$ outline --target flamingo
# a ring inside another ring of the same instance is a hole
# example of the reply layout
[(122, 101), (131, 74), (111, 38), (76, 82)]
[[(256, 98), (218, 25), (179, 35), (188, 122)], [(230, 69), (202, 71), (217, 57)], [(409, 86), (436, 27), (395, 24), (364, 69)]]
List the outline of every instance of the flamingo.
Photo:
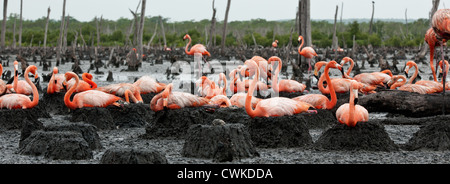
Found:
[[(446, 69), (444, 70), (448, 72), (448, 71), (450, 67), (450, 66), (447, 60), (442, 60), (444, 61), (441, 60), (439, 63), (440, 69), (441, 71), (443, 67), (443, 61), (445, 62)], [(448, 81), (445, 85), (445, 90), (450, 90), (450, 81)], [(442, 79), (441, 83), (442, 85), (444, 81)]]
[(153, 77), (146, 75), (144, 75), (134, 82), (133, 85), (134, 85), (140, 89), (141, 94), (154, 93), (160, 93), (166, 86), (166, 84), (157, 82)]
[[(89, 73), (83, 73), (82, 76), (82, 81), (79, 81), (79, 82), (76, 88), (75, 92), (81, 92), (94, 89), (98, 88), (96, 83), (92, 81), (93, 76)], [(70, 89), (73, 85), (75, 85), (77, 81), (72, 78), (71, 79), (73, 80), (67, 80), (63, 82), (63, 85), (68, 86), (66, 87)]]
[[(197, 53), (200, 53), (202, 55), (208, 55), (209, 57), (211, 56), (209, 52), (207, 51), (205, 46), (201, 44), (196, 44), (192, 46), (190, 50), (188, 50), (190, 43), (191, 45), (192, 40), (189, 34), (187, 34), (183, 37), (183, 41), (184, 40), (188, 39), (189, 41), (185, 48), (185, 53), (188, 55), (193, 55)], [(201, 74), (201, 64), (199, 60), (198, 64), (199, 70), (199, 76), (203, 76)]]
[(126, 95), (126, 90), (129, 90), (132, 94), (137, 100), (138, 103), (143, 103), (143, 98), (142, 100), (140, 89), (134, 85), (129, 83), (119, 83), (115, 84), (111, 84), (106, 86), (99, 87), (94, 90), (96, 90), (111, 94), (122, 97)]
[[(224, 73), (220, 73), (218, 82), (216, 87), (216, 83), (210, 80), (205, 76), (203, 76), (201, 77), (201, 81), (199, 81), (202, 88), (200, 92), (201, 96), (204, 96), (209, 99), (217, 95), (225, 95), (226, 97), (226, 88), (227, 82), (226, 77)], [(223, 83), (223, 87), (219, 87), (219, 86), (222, 82)]]
[(262, 57), (260, 56), (254, 56), (250, 59), (253, 60), (257, 63), (260, 70), (260, 74), (261, 78), (265, 80), (265, 81), (269, 81), (268, 80), (271, 75), (271, 74), (268, 70), (268, 61)]
[(278, 63), (277, 69), (275, 70), (275, 74), (272, 80), (272, 87), (275, 92), (290, 92), (288, 93), (297, 92), (302, 92), (305, 90), (306, 86), (306, 85), (294, 80), (283, 79), (283, 80), (278, 81), (278, 77), (280, 70), (281, 72), (282, 65), (282, 61), (279, 57), (275, 56), (273, 56), (269, 58), (268, 62), (271, 66), (272, 62), (273, 62), (277, 61)]
[[(434, 14), (432, 18), (431, 25), (433, 29), (436, 34), (436, 38), (439, 40), (439, 44), (441, 48), (441, 60), (445, 60), (444, 55), (443, 46), (446, 41), (450, 39), (450, 9), (438, 9)], [(443, 71), (443, 89), (446, 89), (445, 84), (446, 86), (446, 81), (447, 71)], [(443, 63), (443, 68), (446, 68), (445, 63)], [(443, 90), (443, 91), (445, 95), (445, 90)]]
[(150, 103), (150, 109), (156, 112), (162, 110), (166, 107), (170, 109), (178, 109), (186, 107), (197, 107), (209, 104), (210, 100), (202, 97), (196, 96), (192, 94), (184, 92), (172, 92), (173, 86), (172, 82), (166, 86), (166, 87), (162, 92), (158, 94), (153, 97)]
[[(421, 80), (414, 83), (417, 85), (427, 86), (428, 87), (432, 89), (430, 90), (428, 90), (427, 93), (431, 93), (442, 92), (443, 90), (443, 88), (442, 83), (440, 83), (436, 81)], [(415, 67), (415, 71), (414, 75), (410, 78), (409, 83), (409, 84), (413, 84), (414, 79), (417, 77), (419, 71), (418, 68), (417, 64), (413, 61), (409, 61), (406, 63), (405, 72), (407, 76), (409, 69), (412, 69), (410, 68)]]
[[(360, 82), (374, 86), (379, 85), (384, 86), (384, 83), (387, 83), (391, 78), (393, 76), (391, 71), (389, 69), (381, 71), (382, 72), (362, 73), (357, 75), (353, 77), (353, 78), (349, 76), (352, 70), (354, 65), (354, 60), (349, 57), (344, 57), (341, 62), (342, 66), (348, 62), (352, 63), (346, 73), (344, 73), (344, 77), (349, 79), (353, 79), (359, 82)], [(364, 91), (364, 86), (363, 89)]]
[(280, 116), (291, 115), (304, 112), (318, 112), (314, 111), (307, 110), (313, 105), (304, 102), (300, 102), (289, 98), (281, 97), (274, 97), (267, 99), (262, 100), (257, 103), (254, 110), (251, 104), (252, 100), (252, 95), (254, 91), (259, 78), (260, 72), (257, 65), (255, 61), (251, 60), (246, 60), (243, 70), (247, 67), (251, 70), (251, 74), (255, 73), (255, 76), (250, 85), (248, 92), (246, 96), (245, 105), (245, 109), (247, 113), (251, 118), (258, 117), (263, 117)]
[(295, 100), (305, 102), (310, 104), (316, 108), (317, 109), (333, 109), (337, 102), (337, 98), (333, 85), (329, 76), (329, 68), (333, 68), (337, 69), (342, 70), (342, 66), (340, 65), (335, 61), (331, 61), (326, 64), (324, 72), (325, 76), (325, 79), (328, 85), (330, 92), (331, 100), (328, 99), (328, 97), (322, 94), (308, 94), (300, 96), (293, 98)]
[[(18, 61), (14, 61), (14, 74), (13, 85), (12, 87), (16, 93), (27, 95), (29, 95), (33, 93), (32, 86), (27, 83), (26, 81), (22, 80), (18, 80), (18, 65), (19, 65)], [(34, 77), (37, 78), (37, 76)]]
[[(425, 36), (424, 40), (425, 40), (430, 48), (430, 65), (433, 76), (434, 81), (437, 81), (436, 73), (435, 68), (433, 64), (434, 56), (435, 46), (440, 46), (441, 42), (436, 38), (436, 35), (434, 31), (433, 32), (433, 28), (429, 28), (426, 33)], [(444, 40), (442, 41), (443, 45), (446, 45), (446, 41)]]
[(63, 85), (63, 81), (65, 80), (64, 74), (58, 74), (58, 68), (54, 66), (52, 76), (49, 81), (47, 89), (47, 94), (52, 94), (56, 92), (60, 92), (61, 89), (64, 89)]
[(275, 48), (278, 46), (278, 40), (274, 40), (276, 41), (272, 42), (272, 47)]
[(220, 107), (228, 107), (232, 105), (230, 100), (227, 96), (223, 95), (217, 95), (213, 97), (210, 100), (209, 104), (214, 105), (218, 105)]
[[(392, 87), (389, 88), (391, 89), (395, 89), (399, 86), (398, 90), (411, 92), (415, 92), (421, 94), (423, 94), (432, 93), (433, 91), (434, 90), (429, 87), (425, 86), (416, 84), (406, 84), (407, 79), (406, 78), (405, 76), (401, 75), (395, 75), (397, 76), (393, 76), (391, 81), (387, 84)], [(400, 78), (402, 80), (399, 82)]]
[(130, 99), (129, 101), (130, 97), (134, 103), (142, 103), (142, 99), (141, 101), (138, 100), (130, 89), (126, 89), (124, 93), (126, 103), (130, 103)]
[[(5, 94), (7, 90), (6, 83), (2, 80), (0, 78), (0, 95), (1, 95)], [(0, 64), (0, 76), (3, 72), (3, 67), (1, 63)]]
[(301, 49), (304, 43), (304, 40), (302, 36), (300, 35), (298, 38), (299, 43), (301, 40), (301, 43), (298, 49), (299, 54), (306, 58), (307, 58), (309, 66), (308, 71), (309, 72), (310, 72), (312, 68), (311, 69), (311, 64), (310, 59), (314, 57), (314, 56), (318, 56), (314, 49), (311, 47), (305, 47), (302, 49)]
[(26, 68), (24, 75), (26, 83), (32, 87), (33, 100), (29, 100), (31, 99), (26, 95), (22, 94), (15, 93), (17, 94), (7, 94), (0, 97), (0, 108), (15, 109), (27, 109), (35, 107), (38, 104), (39, 100), (39, 95), (36, 87), (30, 80), (28, 75), (30, 72), (35, 75), (36, 79), (38, 75), (37, 72), (37, 68), (35, 65), (31, 65)]
[(363, 87), (363, 85), (354, 80), (352, 80), (351, 86), (349, 103), (346, 103), (342, 105), (337, 109), (336, 113), (336, 117), (340, 123), (345, 124), (348, 126), (353, 127), (358, 123), (356, 122), (367, 122), (369, 119), (369, 115), (368, 111), (364, 107), (359, 105), (355, 105), (356, 102), (357, 104), (358, 94), (358, 90)]
[[(245, 107), (245, 101), (247, 94), (243, 92), (241, 92), (233, 95), (230, 99), (231, 105), (232, 105), (236, 106), (240, 108)], [(262, 99), (256, 97), (252, 97), (251, 102), (252, 108), (255, 108), (256, 106)]]
[(69, 90), (66, 93), (64, 97), (64, 102), (67, 107), (74, 110), (74, 109), (86, 107), (106, 107), (110, 105), (114, 105), (119, 106), (117, 103), (118, 100), (121, 100), (121, 98), (117, 96), (100, 91), (96, 90), (89, 90), (81, 92), (78, 93), (73, 96), (73, 100), (71, 101), (70, 102), (70, 98), (73, 93), (77, 88), (77, 85), (78, 87), (80, 81), (78, 76), (73, 72), (69, 72), (65, 73), (65, 75), (66, 80), (64, 81), (67, 81), (73, 78), (75, 79), (75, 84), (71, 86)]

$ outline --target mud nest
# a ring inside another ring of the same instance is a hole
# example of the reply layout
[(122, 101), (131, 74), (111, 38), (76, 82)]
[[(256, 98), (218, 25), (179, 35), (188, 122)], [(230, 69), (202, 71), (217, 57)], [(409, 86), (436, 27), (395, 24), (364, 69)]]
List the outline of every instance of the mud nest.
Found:
[(100, 130), (109, 130), (114, 129), (116, 128), (114, 120), (110, 112), (107, 108), (95, 107), (86, 107), (82, 108), (76, 109), (72, 111), (71, 112), (70, 122), (83, 122), (94, 125), (95, 126)]
[(248, 158), (259, 156), (259, 154), (254, 147), (249, 133), (243, 124), (225, 124), (224, 121), (216, 119), (212, 122), (220, 121), (224, 123), (214, 123), (214, 125), (202, 125), (196, 124), (191, 126), (187, 132), (188, 134), (181, 154), (185, 157), (208, 158), (218, 162), (231, 161), (235, 159)]
[(60, 114), (62, 115), (69, 114), (69, 108), (65, 105), (64, 101), (64, 97), (65, 93), (59, 93), (47, 94), (45, 91), (42, 98), (40, 98), (39, 103), (46, 107), (47, 111), (48, 112), (54, 114)]
[(306, 147), (312, 145), (312, 138), (310, 134), (309, 135), (309, 130), (305, 123), (305, 120), (302, 113), (290, 116), (272, 117), (256, 117), (247, 123), (247, 127), (253, 141), (256, 147), (269, 148), (292, 147)]
[(420, 127), (420, 130), (413, 134), (413, 137), (405, 144), (403, 148), (407, 150), (413, 151), (418, 150), (444, 151), (450, 150), (450, 121), (448, 118), (446, 121), (430, 122), (425, 125)]
[(168, 163), (166, 157), (162, 154), (156, 150), (148, 148), (144, 149), (121, 148), (113, 148), (105, 151), (100, 161), (100, 164), (166, 164)]
[(144, 103), (146, 104), (150, 104), (150, 103), (152, 99), (157, 93), (149, 93), (145, 94), (141, 94), (141, 96), (143, 100)]
[(28, 109), (0, 109), (0, 129), (9, 129), (7, 130), (16, 129), (21, 129), (23, 125), (22, 122), (26, 119), (32, 120), (36, 120), (39, 118), (51, 118), (50, 114), (46, 111), (45, 107), (39, 105), (35, 107)]
[(315, 143), (314, 147), (319, 150), (337, 150), (358, 151), (362, 150), (369, 151), (396, 151), (400, 148), (392, 141), (382, 125), (377, 123), (367, 122), (362, 123), (357, 123), (355, 127), (350, 127), (346, 125), (342, 124), (337, 124), (323, 133)]
[(133, 104), (124, 105), (123, 107), (109, 106), (107, 108), (110, 112), (112, 118), (113, 118), (115, 126), (121, 128), (146, 127), (144, 126), (153, 119), (153, 115), (154, 113), (150, 108), (148, 104), (137, 104), (131, 103)]
[(93, 155), (92, 151), (89, 147), (89, 144), (85, 140), (81, 134), (82, 133), (71, 131), (46, 131), (38, 130), (31, 133), (29, 137), (22, 141), (21, 147), (19, 147), (19, 154), (28, 155), (32, 155), (37, 156), (44, 155), (44, 158), (59, 160), (75, 160), (92, 159)]

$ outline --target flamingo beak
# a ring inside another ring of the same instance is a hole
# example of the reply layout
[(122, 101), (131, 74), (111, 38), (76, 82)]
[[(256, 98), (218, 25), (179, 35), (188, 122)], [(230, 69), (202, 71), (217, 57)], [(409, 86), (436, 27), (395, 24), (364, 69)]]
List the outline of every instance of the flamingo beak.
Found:
[(16, 64), (15, 63), (14, 68), (17, 72), (18, 70), (18, 65)]
[(404, 71), (406, 78), (409, 78), (408, 73), (406, 70)]
[(168, 102), (167, 98), (163, 98), (163, 107), (167, 107), (168, 106)]

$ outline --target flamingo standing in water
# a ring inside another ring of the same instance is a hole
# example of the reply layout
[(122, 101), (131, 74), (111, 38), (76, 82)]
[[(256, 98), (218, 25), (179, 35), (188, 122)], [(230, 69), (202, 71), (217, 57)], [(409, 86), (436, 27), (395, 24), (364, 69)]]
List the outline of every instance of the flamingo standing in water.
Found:
[(320, 94), (308, 94), (300, 96), (293, 98), (295, 100), (305, 102), (310, 104), (316, 108), (317, 109), (333, 109), (337, 102), (337, 98), (333, 85), (329, 76), (329, 69), (332, 68), (342, 70), (342, 66), (340, 65), (335, 61), (331, 61), (326, 64), (324, 72), (325, 76), (325, 79), (329, 87), (331, 100), (329, 100), (327, 96)]
[(70, 98), (73, 93), (76, 89), (80, 81), (78, 76), (73, 72), (67, 72), (65, 75), (66, 81), (67, 81), (73, 78), (75, 79), (75, 84), (71, 86), (69, 90), (66, 93), (64, 97), (64, 102), (67, 107), (71, 109), (74, 109), (86, 107), (106, 107), (110, 105), (114, 105), (119, 106), (117, 103), (118, 100), (121, 100), (121, 98), (117, 96), (111, 94), (96, 90), (89, 90), (81, 92), (75, 94), (72, 101), (70, 101)]
[(153, 97), (150, 103), (150, 108), (154, 111), (156, 112), (162, 110), (166, 107), (170, 109), (178, 109), (186, 107), (197, 107), (201, 106), (206, 105), (208, 104), (210, 100), (189, 93), (183, 92), (172, 91), (173, 87), (173, 83), (169, 83), (166, 87), (162, 92), (158, 94)]
[(144, 75), (134, 82), (133, 85), (134, 85), (140, 89), (141, 94), (154, 93), (160, 93), (166, 86), (166, 84), (157, 82), (153, 77), (146, 75)]
[(250, 69), (250, 75), (255, 74), (255, 76), (250, 85), (248, 92), (246, 96), (245, 105), (245, 109), (247, 113), (251, 118), (258, 117), (263, 117), (280, 116), (291, 115), (304, 112), (318, 112), (316, 111), (312, 111), (308, 110), (312, 105), (287, 98), (283, 97), (273, 97), (268, 99), (264, 99), (260, 101), (256, 105), (254, 110), (251, 103), (252, 101), (252, 95), (256, 87), (259, 78), (260, 72), (257, 65), (255, 61), (251, 60), (246, 60), (244, 67), (244, 72), (247, 67)]
[[(450, 9), (440, 9), (435, 12), (435, 13), (432, 18), (431, 24), (433, 29), (436, 34), (436, 38), (439, 40), (439, 44), (441, 48), (441, 60), (445, 60), (444, 55), (443, 46), (446, 41), (450, 39)], [(445, 89), (446, 81), (447, 71), (443, 71), (443, 89)], [(443, 63), (443, 68), (446, 68), (445, 63)], [(445, 90), (443, 91), (445, 95)]]
[[(187, 34), (183, 37), (183, 41), (184, 40), (188, 39), (189, 41), (185, 48), (185, 53), (188, 55), (194, 55), (195, 53), (199, 53), (203, 55), (206, 55), (211, 56), (209, 52), (207, 51), (205, 46), (201, 44), (196, 44), (192, 46), (190, 50), (188, 50), (189, 46), (190, 45), (192, 41), (190, 36), (191, 35)], [(202, 63), (198, 62), (199, 76), (200, 78), (202, 71), (201, 64)]]
[[(443, 90), (443, 88), (442, 83), (440, 83), (436, 81), (420, 80), (415, 83), (416, 85), (420, 85), (429, 87), (432, 90), (427, 90), (427, 93), (431, 93), (442, 92)], [(415, 71), (414, 75), (410, 78), (409, 83), (409, 84), (413, 84), (414, 79), (417, 77), (419, 70), (417, 64), (413, 61), (409, 61), (406, 63), (405, 72), (406, 76), (412, 67), (415, 67)]]
[[(432, 28), (429, 28), (426, 33), (425, 36), (424, 40), (425, 40), (430, 48), (430, 65), (434, 81), (437, 81), (436, 72), (435, 68), (433, 64), (434, 56), (435, 46), (440, 46), (441, 42), (436, 38), (436, 35)], [(446, 45), (446, 41), (444, 40), (443, 39), (442, 44)]]
[(312, 68), (311, 67), (311, 63), (310, 59), (314, 57), (314, 56), (318, 56), (314, 49), (311, 47), (304, 47), (302, 50), (303, 43), (304, 45), (304, 40), (302, 36), (300, 35), (298, 38), (299, 43), (301, 40), (301, 43), (298, 49), (299, 54), (306, 58), (307, 58), (309, 66), (308, 70), (308, 74), (310, 72)]
[[(0, 95), (1, 95), (5, 94), (7, 90), (6, 84), (1, 78), (0, 81)], [(0, 65), (0, 75), (4, 74), (3, 73), (3, 67), (1, 63)]]
[(65, 80), (64, 74), (58, 74), (58, 69), (59, 68), (55, 67), (53, 68), (53, 72), (48, 84), (47, 90), (47, 94), (51, 94), (60, 92), (61, 89), (64, 89), (63, 85), (63, 81)]
[(272, 65), (272, 62), (278, 62), (278, 65), (273, 78), (272, 81), (272, 87), (275, 92), (287, 92), (291, 93), (296, 92), (302, 92), (305, 90), (306, 86), (306, 85), (294, 80), (285, 79), (283, 80), (278, 81), (279, 72), (281, 71), (282, 65), (282, 61), (279, 57), (275, 56), (273, 56), (269, 58), (268, 63), (270, 65)]
[(348, 126), (353, 127), (358, 123), (356, 122), (367, 122), (369, 119), (369, 113), (363, 106), (357, 105), (354, 104), (357, 103), (358, 95), (358, 90), (364, 86), (360, 83), (356, 81), (352, 80), (351, 86), (349, 103), (346, 103), (342, 105), (337, 109), (336, 113), (336, 117), (340, 123), (345, 124)]
[(15, 93), (17, 94), (7, 94), (0, 97), (0, 108), (15, 109), (27, 109), (35, 107), (38, 104), (39, 100), (39, 95), (36, 87), (30, 80), (28, 75), (30, 72), (35, 75), (36, 79), (38, 75), (37, 72), (37, 68), (35, 65), (31, 65), (26, 68), (24, 75), (26, 83), (32, 87), (33, 100), (29, 100), (31, 99), (26, 95), (22, 94)]
[[(76, 89), (75, 92), (81, 92), (94, 89), (98, 88), (96, 83), (92, 81), (93, 76), (89, 73), (83, 73), (82, 76), (82, 81), (79, 81), (79, 82), (75, 89)], [(67, 80), (63, 82), (63, 85), (67, 86), (68, 90), (69, 89), (74, 85), (76, 84), (76, 80), (74, 78), (70, 78), (72, 79), (67, 81)]]

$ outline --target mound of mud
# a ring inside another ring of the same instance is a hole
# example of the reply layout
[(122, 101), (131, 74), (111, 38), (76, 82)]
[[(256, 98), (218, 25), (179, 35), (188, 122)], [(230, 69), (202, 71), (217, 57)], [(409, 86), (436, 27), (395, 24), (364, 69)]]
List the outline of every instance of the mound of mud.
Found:
[(337, 150), (358, 151), (362, 150), (369, 151), (383, 151), (387, 152), (392, 151), (396, 151), (400, 148), (392, 141), (382, 125), (377, 123), (369, 122), (365, 122), (363, 123), (359, 123), (354, 127), (350, 127), (346, 125), (340, 123), (325, 131), (314, 144), (314, 148), (321, 150)]
[(33, 120), (33, 121), (38, 119), (39, 118), (51, 118), (50, 114), (45, 110), (45, 107), (39, 105), (35, 107), (30, 109), (0, 109), (0, 129), (9, 129), (7, 130), (16, 129), (21, 129), (23, 126), (22, 121), (23, 123), (25, 119)]
[(308, 128), (305, 123), (304, 114), (297, 114), (292, 116), (270, 117), (256, 117), (250, 121), (246, 125), (251, 136), (252, 141), (256, 147), (267, 148), (294, 147), (304, 147), (312, 145), (312, 138), (309, 132)]
[(37, 156), (44, 155), (44, 158), (53, 159), (70, 160), (74, 160), (93, 159), (93, 153), (88, 144), (79, 132), (67, 131), (44, 131), (38, 130), (31, 133), (29, 137), (22, 141), (21, 147), (19, 147), (19, 154), (28, 155), (32, 155)]
[(413, 134), (413, 137), (402, 147), (406, 150), (414, 151), (417, 150), (445, 151), (450, 150), (450, 120), (448, 119), (444, 121), (426, 123), (428, 124), (420, 127), (420, 130)]
[(166, 157), (162, 154), (156, 150), (147, 148), (147, 149), (120, 148), (113, 148), (105, 151), (100, 161), (100, 164), (166, 164), (168, 163)]
[(428, 116), (441, 115), (444, 103), (446, 103), (445, 113), (450, 115), (450, 95), (446, 94), (444, 102), (443, 94), (422, 94), (396, 90), (383, 90), (374, 94), (366, 95), (359, 98), (358, 104), (363, 106), (370, 112), (387, 112), (399, 114), (410, 117), (423, 117)]
[(184, 138), (185, 135), (189, 127), (194, 124), (206, 124), (210, 122), (204, 118), (208, 112), (206, 107), (186, 107), (188, 108), (174, 109), (166, 109), (156, 112), (155, 113), (152, 121), (145, 127), (146, 133), (141, 138), (152, 139), (163, 137)]
[[(291, 92), (293, 93), (285, 92), (279, 92), (278, 97), (294, 98), (300, 96), (305, 94), (302, 92)], [(262, 99), (267, 99), (272, 97), (273, 96), (269, 93), (265, 94), (260, 92), (259, 91), (255, 97)]]
[(187, 132), (187, 136), (181, 153), (184, 157), (207, 158), (211, 158), (215, 161), (221, 162), (230, 161), (236, 159), (254, 157), (259, 155), (252, 143), (250, 136), (246, 128), (243, 124), (225, 124), (223, 120), (216, 119), (214, 122), (220, 121), (224, 123), (213, 123), (213, 125), (204, 125), (196, 124), (191, 126)]
[(150, 103), (152, 99), (157, 93), (149, 93), (145, 94), (141, 94), (142, 100), (143, 98), (143, 103), (146, 104), (150, 104)]
[(203, 117), (205, 122), (211, 122), (216, 119), (220, 119), (228, 123), (234, 123), (247, 124), (247, 122), (251, 119), (247, 114), (244, 108), (239, 108), (235, 106), (231, 106), (233, 107), (223, 108), (209, 108), (207, 112), (209, 113), (204, 113), (205, 116)]
[(136, 104), (132, 103), (130, 104), (122, 106), (124, 107), (108, 106), (107, 109), (109, 110), (112, 117), (114, 121), (116, 127), (122, 128), (145, 127), (145, 125), (153, 119), (153, 115), (154, 113), (150, 108), (148, 104), (144, 104), (140, 103)]
[(438, 115), (436, 116), (432, 116), (415, 118), (409, 117), (389, 117), (385, 119), (377, 119), (373, 121), (375, 121), (385, 125), (424, 125), (431, 122), (446, 122), (450, 123), (450, 115)]
[(46, 107), (48, 113), (55, 114), (60, 114), (62, 115), (69, 114), (69, 107), (68, 109), (64, 102), (64, 97), (65, 93), (59, 93), (47, 94), (45, 91), (42, 98), (40, 98), (39, 103), (40, 104)]
[(114, 129), (116, 128), (114, 120), (110, 112), (107, 108), (95, 107), (86, 107), (82, 108), (76, 109), (72, 111), (71, 112), (70, 122), (83, 122), (94, 125), (95, 126), (100, 130), (109, 130)]

